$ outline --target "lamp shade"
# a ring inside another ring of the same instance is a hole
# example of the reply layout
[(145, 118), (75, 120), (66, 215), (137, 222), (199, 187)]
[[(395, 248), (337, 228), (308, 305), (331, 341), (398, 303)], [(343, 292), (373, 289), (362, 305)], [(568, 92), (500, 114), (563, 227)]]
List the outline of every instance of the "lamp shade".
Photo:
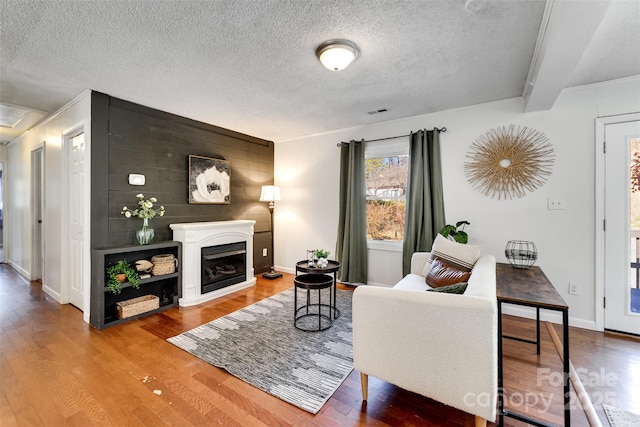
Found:
[(277, 201), (281, 200), (280, 187), (271, 185), (262, 186), (261, 194), (259, 200), (265, 202)]
[(357, 46), (353, 42), (346, 40), (330, 40), (323, 43), (317, 48), (316, 55), (322, 64), (328, 69), (334, 71), (338, 71), (344, 69), (352, 63), (357, 57), (359, 53)]

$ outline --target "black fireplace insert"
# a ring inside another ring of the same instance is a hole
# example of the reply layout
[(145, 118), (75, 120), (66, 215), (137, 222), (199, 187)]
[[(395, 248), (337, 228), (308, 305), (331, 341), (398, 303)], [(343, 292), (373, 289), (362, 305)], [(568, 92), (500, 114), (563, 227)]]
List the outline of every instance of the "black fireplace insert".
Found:
[(246, 281), (246, 273), (245, 269), (246, 261), (246, 242), (237, 242), (228, 244), (206, 247), (201, 248), (201, 293), (203, 294), (227, 287), (228, 286)]

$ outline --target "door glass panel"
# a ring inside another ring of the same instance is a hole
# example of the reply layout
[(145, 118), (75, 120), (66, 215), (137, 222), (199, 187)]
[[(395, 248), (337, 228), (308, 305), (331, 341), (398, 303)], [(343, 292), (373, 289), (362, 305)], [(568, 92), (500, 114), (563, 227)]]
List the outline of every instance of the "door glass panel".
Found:
[(640, 138), (629, 139), (630, 179), (630, 194), (629, 204), (630, 208), (629, 217), (630, 224), (629, 255), (630, 262), (629, 287), (630, 296), (628, 300), (630, 303), (629, 311), (636, 313), (640, 313)]

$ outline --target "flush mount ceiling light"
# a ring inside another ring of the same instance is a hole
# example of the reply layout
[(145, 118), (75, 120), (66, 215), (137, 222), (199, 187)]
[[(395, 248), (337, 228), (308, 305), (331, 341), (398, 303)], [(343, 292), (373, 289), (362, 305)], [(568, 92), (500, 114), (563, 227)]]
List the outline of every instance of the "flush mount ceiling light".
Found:
[(465, 11), (468, 13), (472, 14), (474, 13), (483, 11), (486, 7), (486, 0), (466, 0), (465, 5)]
[(316, 50), (316, 55), (322, 64), (328, 69), (334, 71), (342, 70), (349, 66), (358, 56), (359, 52), (358, 48), (356, 44), (347, 40), (337, 39), (335, 40), (330, 40), (320, 44)]

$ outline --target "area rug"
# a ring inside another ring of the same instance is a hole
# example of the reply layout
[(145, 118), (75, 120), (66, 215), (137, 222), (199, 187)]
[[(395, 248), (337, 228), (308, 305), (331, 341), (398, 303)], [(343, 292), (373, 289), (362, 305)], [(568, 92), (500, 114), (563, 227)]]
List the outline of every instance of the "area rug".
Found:
[(606, 414), (610, 424), (613, 427), (636, 427), (640, 426), (640, 415), (629, 412), (607, 405), (603, 405)]
[[(268, 393), (315, 415), (331, 396), (353, 369), (351, 303), (352, 291), (337, 290), (337, 305), (341, 314), (329, 329), (319, 332), (302, 332), (293, 326), (294, 290), (290, 289), (179, 335), (168, 339), (169, 342), (215, 366), (225, 369), (231, 374)], [(298, 305), (306, 294), (299, 290)]]

